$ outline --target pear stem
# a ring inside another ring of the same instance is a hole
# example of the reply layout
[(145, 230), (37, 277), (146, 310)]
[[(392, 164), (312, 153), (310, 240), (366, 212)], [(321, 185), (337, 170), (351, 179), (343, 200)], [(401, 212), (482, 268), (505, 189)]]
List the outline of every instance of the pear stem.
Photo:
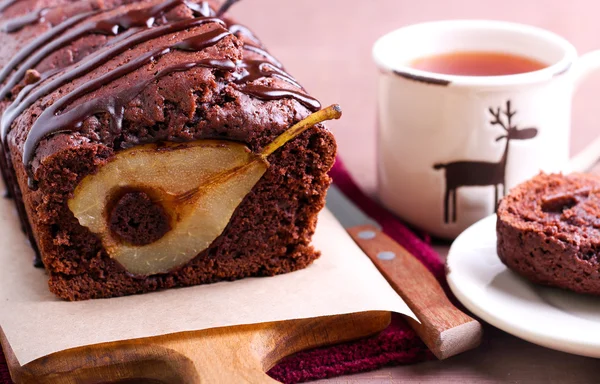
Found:
[(335, 104), (323, 109), (322, 109), (310, 115), (293, 126), (274, 139), (273, 141), (264, 148), (260, 154), (260, 156), (264, 159), (284, 145), (289, 141), (296, 137), (308, 129), (324, 121), (338, 119), (342, 116), (342, 111), (340, 105)]

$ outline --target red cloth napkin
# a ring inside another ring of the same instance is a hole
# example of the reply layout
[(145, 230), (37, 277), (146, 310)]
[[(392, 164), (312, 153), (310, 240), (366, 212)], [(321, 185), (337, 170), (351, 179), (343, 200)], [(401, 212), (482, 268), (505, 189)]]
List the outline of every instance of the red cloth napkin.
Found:
[(10, 377), (10, 376), (5, 358), (1, 348), (0, 349), (0, 383), (3, 384), (11, 384), (13, 383)]
[[(410, 364), (432, 359), (433, 355), (426, 347), (400, 315), (394, 315), (391, 325), (379, 334), (365, 339), (334, 346), (320, 348), (299, 353), (282, 361), (269, 371), (269, 375), (275, 379), (285, 383), (295, 383), (372, 370), (388, 365)], [(330, 174), (338, 188), (362, 210), (381, 225), (384, 232), (402, 245), (417, 258), (445, 285), (444, 265), (428, 243), (415, 234), (386, 210), (363, 193), (354, 182), (339, 158)], [(0, 384), (12, 384), (4, 357), (0, 350)]]

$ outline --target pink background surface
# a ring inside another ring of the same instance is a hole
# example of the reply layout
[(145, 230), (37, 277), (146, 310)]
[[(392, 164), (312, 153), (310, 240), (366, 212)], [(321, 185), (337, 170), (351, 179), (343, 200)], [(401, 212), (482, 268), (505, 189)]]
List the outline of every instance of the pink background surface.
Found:
[[(424, 21), (467, 18), (494, 19), (526, 23), (551, 30), (570, 40), (581, 54), (600, 47), (600, 5), (591, 0), (505, 0), (501, 1), (475, 0), (440, 1), (436, 0), (373, 0), (369, 1), (341, 0), (243, 0), (231, 10), (238, 20), (252, 27), (270, 50), (305, 87), (325, 104), (338, 103), (344, 108), (344, 118), (329, 125), (336, 135), (341, 155), (357, 182), (370, 193), (375, 189), (375, 143), (376, 69), (371, 59), (371, 46), (380, 35), (405, 25)], [(333, 383), (587, 383), (599, 382), (600, 364), (597, 360), (569, 355), (535, 346), (489, 327), (483, 344), (479, 349), (443, 362), (432, 362), (412, 366), (388, 368), (373, 372), (327, 381)], [(600, 73), (582, 87), (575, 97), (573, 112), (573, 136), (571, 146), (573, 154), (599, 134)], [(439, 250), (443, 255), (447, 248), (440, 245)]]
[[(375, 144), (376, 68), (371, 59), (371, 46), (378, 37), (401, 26), (425, 21), (467, 18), (496, 19), (525, 23), (548, 29), (563, 36), (573, 43), (581, 54), (600, 47), (600, 6), (589, 0), (505, 0), (501, 1), (475, 0), (440, 1), (436, 0), (373, 0), (369, 1), (345, 0), (244, 0), (234, 6), (232, 12), (241, 22), (249, 24), (270, 50), (305, 87), (325, 104), (339, 103), (344, 111), (344, 119), (329, 124), (336, 135), (341, 153), (347, 165), (360, 184), (372, 191), (375, 185), (375, 165), (374, 158)], [(600, 106), (600, 73), (581, 88), (575, 97), (572, 148), (575, 152), (594, 137), (600, 123), (596, 113)]]

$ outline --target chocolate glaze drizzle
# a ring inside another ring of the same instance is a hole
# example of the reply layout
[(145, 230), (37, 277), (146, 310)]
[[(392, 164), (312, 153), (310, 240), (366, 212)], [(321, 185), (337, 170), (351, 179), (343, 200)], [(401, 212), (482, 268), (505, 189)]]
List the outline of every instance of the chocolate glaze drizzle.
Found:
[(44, 16), (48, 9), (41, 9), (9, 20), (2, 25), (2, 32), (12, 33), (16, 32), (28, 25), (34, 24), (44, 20)]
[[(283, 66), (278, 60), (263, 49), (253, 45), (245, 44), (244, 47), (245, 50), (256, 53), (263, 56), (263, 57), (267, 58), (270, 63), (283, 70)], [(230, 30), (231, 32), (231, 27)]]
[(220, 7), (216, 13), (216, 17), (220, 17), (229, 10), (229, 8), (239, 1), (240, 0), (227, 0), (223, 2), (223, 3)]
[(129, 29), (142, 27), (151, 28), (158, 16), (178, 5), (183, 4), (185, 0), (170, 0), (148, 8), (131, 10), (121, 15), (96, 20), (85, 23), (63, 34), (68, 29), (81, 21), (100, 13), (99, 11), (91, 12), (71, 18), (51, 29), (20, 51), (18, 55), (5, 66), (0, 74), (0, 84), (15, 68), (19, 67), (19, 71), (15, 72), (5, 86), (0, 89), (0, 99), (4, 98), (17, 83), (21, 80), (28, 69), (33, 68), (52, 53), (87, 35), (94, 34), (116, 36)]
[[(23, 112), (40, 98), (56, 90), (71, 81), (88, 73), (122, 53), (143, 42), (169, 34), (208, 23), (221, 23), (220, 19), (208, 18), (196, 18), (185, 20), (146, 30), (137, 33), (89, 56), (85, 59), (78, 63), (66, 68), (62, 73), (48, 82), (36, 88), (35, 85), (31, 87), (27, 86), (20, 92), (17, 98), (5, 111), (1, 119), (0, 128), (2, 140), (6, 142), (6, 137), (14, 120)], [(85, 94), (75, 91), (75, 93), (68, 94), (53, 104), (58, 103), (66, 98), (71, 102), (77, 99), (71, 96), (75, 94), (79, 97)], [(33, 126), (28, 136), (35, 135)], [(117, 76), (112, 80), (117, 80)], [(226, 31), (223, 27), (222, 31)]]
[(18, 1), (19, 0), (5, 0), (0, 2), (0, 13), (1, 13), (9, 7)]
[[(130, 73), (174, 50), (199, 51), (217, 43), (231, 33), (223, 28), (218, 28), (167, 47), (163, 47), (149, 52), (87, 83), (53, 103), (35, 121), (25, 142), (23, 157), (25, 165), (31, 160), (38, 142), (47, 135), (60, 131), (74, 131), (80, 128), (83, 121), (94, 114), (108, 112), (111, 120), (111, 127), (113, 132), (120, 131), (124, 111), (127, 104), (149, 84), (159, 78), (175, 71), (182, 71), (194, 67), (187, 64), (167, 68), (158, 73), (155, 78), (137, 83), (124, 94), (105, 98), (96, 98), (63, 112), (64, 108), (81, 97), (100, 88), (105, 85)], [(230, 61), (205, 60), (197, 62), (195, 66), (199, 66), (230, 70), (235, 69), (235, 64)], [(101, 54), (98, 61), (105, 61), (106, 57)], [(194, 20), (198, 21), (205, 21), (208, 19)]]
[(257, 84), (247, 84), (239, 89), (243, 92), (263, 100), (277, 100), (283, 98), (290, 97), (295, 99), (308, 108), (312, 110), (319, 110), (321, 107), (320, 103), (315, 99), (302, 92), (284, 89), (275, 89), (268, 86)]
[[(35, 188), (29, 164), (41, 139), (58, 132), (78, 131), (86, 119), (96, 114), (108, 114), (113, 132), (121, 131), (125, 107), (148, 86), (159, 78), (196, 67), (204, 67), (233, 73), (233, 86), (241, 92), (262, 100), (273, 100), (291, 97), (311, 110), (321, 109), (319, 102), (306, 94), (303, 88), (284, 69), (281, 63), (266, 51), (257, 37), (248, 29), (225, 18), (215, 17), (217, 13), (206, 2), (194, 3), (189, 0), (168, 0), (157, 5), (129, 11), (120, 15), (100, 17), (113, 9), (88, 12), (73, 16), (48, 30), (25, 46), (0, 72), (0, 83), (5, 83), (0, 90), (0, 100), (12, 96), (13, 89), (22, 82), (28, 70), (34, 68), (49, 55), (85, 36), (93, 34), (110, 36), (104, 47), (76, 63), (39, 74), (39, 80), (22, 88), (4, 113), (0, 122), (3, 154), (0, 158), (7, 187), (13, 191), (24, 229), (28, 234), (33, 247), (37, 242), (33, 239), (8, 151), (7, 136), (15, 119), (41, 98), (53, 93), (63, 86), (87, 74), (134, 47), (149, 40), (209, 23), (216, 23), (216, 28), (181, 41), (153, 49), (65, 94), (44, 110), (32, 125), (24, 143), (23, 160), (30, 177), (30, 187)], [(147, 79), (140, 80), (126, 90), (106, 96), (93, 98), (83, 103), (70, 107), (75, 101), (175, 50), (197, 52), (215, 44), (232, 34), (245, 39), (244, 50), (261, 56), (265, 59), (245, 59), (235, 63), (229, 60), (206, 59), (169, 66)], [(5, 33), (15, 32), (29, 25), (44, 21), (45, 9), (12, 19), (1, 27)], [(195, 18), (171, 21), (165, 16), (166, 12), (180, 5), (184, 5), (194, 13)], [(298, 90), (279, 89), (268, 85), (253, 84), (257, 80), (270, 77), (284, 80)], [(1, 12), (18, 0), (5, 0), (0, 3)]]
[[(15, 119), (41, 97), (51, 93), (70, 81), (87, 73), (125, 51), (138, 44), (157, 37), (208, 22), (225, 23), (220, 19), (206, 17), (215, 13), (205, 3), (199, 4), (190, 3), (184, 0), (171, 0), (148, 8), (132, 10), (120, 15), (85, 23), (56, 38), (58, 34), (66, 29), (63, 24), (69, 24), (70, 19), (49, 31), (43, 38), (33, 42), (23, 50), (24, 54), (17, 57), (8, 64), (0, 74), (0, 82), (16, 67), (20, 66), (0, 92), (0, 98), (6, 96), (9, 92), (23, 77), (27, 69), (32, 68), (51, 53), (88, 34), (116, 35), (129, 29), (142, 27), (151, 28), (157, 16), (180, 4), (185, 4), (203, 17), (168, 24), (138, 33), (133, 33), (131, 37), (118, 42), (108, 49), (89, 57), (73, 70), (65, 70), (62, 74), (31, 93), (35, 86), (27, 86), (19, 94), (17, 98), (5, 111), (0, 125), (1, 135), (4, 141)], [(247, 84), (263, 77), (278, 77), (301, 89), (300, 85), (288, 74), (282, 68), (278, 61), (243, 60), (238, 66), (242, 72), (236, 78), (236, 84), (243, 84), (237, 89), (255, 97), (265, 100), (271, 100), (287, 97), (294, 98), (312, 110), (321, 108), (318, 101), (302, 92)], [(110, 78), (103, 78), (104, 83), (92, 82), (84, 87), (61, 98), (45, 111), (34, 123), (26, 140), (23, 160), (26, 165), (31, 159), (35, 145), (45, 136), (58, 130), (74, 130), (80, 127), (82, 121), (70, 121), (66, 118), (69, 114), (63, 116), (59, 113), (67, 105), (89, 92), (128, 73), (121, 71), (113, 71)], [(230, 25), (229, 30), (244, 36), (260, 45), (260, 41), (246, 28), (239, 25)], [(261, 47), (246, 44), (246, 49), (271, 59), (275, 59)], [(147, 63), (139, 58), (137, 67), (124, 66), (132, 71)], [(158, 52), (152, 52), (142, 57), (153, 58)], [(38, 50), (43, 40), (53, 40)], [(99, 111), (91, 111), (83, 117), (84, 119)]]
[[(42, 47), (46, 46), (51, 41), (64, 32), (81, 21), (97, 13), (98, 12), (89, 12), (87, 13), (81, 14), (68, 19), (41, 35), (23, 48), (4, 66), (0, 72), (0, 83), (4, 82), (11, 73), (30, 56), (36, 51)], [(12, 86), (6, 85), (0, 89), (0, 99), (5, 98), (14, 85), (21, 80), (25, 70), (32, 67), (24, 69), (23, 73), (13, 75), (9, 82)], [(51, 52), (47, 52), (48, 56)], [(21, 67), (25, 67), (23, 64)]]
[(261, 78), (270, 77), (276, 77), (288, 82), (297, 87), (302, 89), (301, 85), (297, 83), (295, 79), (282, 69), (269, 62), (261, 60), (245, 60), (237, 66), (241, 69), (241, 72), (236, 73), (236, 84), (244, 84), (252, 82)]
[(261, 42), (253, 33), (253, 32), (246, 27), (242, 25), (238, 24), (228, 24), (228, 27), (231, 32), (232, 33), (236, 35), (242, 35), (247, 38), (251, 40), (255, 46), (263, 48), (263, 46)]

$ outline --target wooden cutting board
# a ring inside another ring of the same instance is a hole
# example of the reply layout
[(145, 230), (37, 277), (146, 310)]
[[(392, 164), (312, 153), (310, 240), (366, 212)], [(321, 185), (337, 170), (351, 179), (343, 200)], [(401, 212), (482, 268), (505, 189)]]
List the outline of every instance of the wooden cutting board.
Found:
[(0, 338), (13, 380), (18, 384), (33, 384), (142, 383), (188, 384), (235, 383), (278, 383), (265, 373), (281, 359), (302, 350), (343, 342), (367, 336), (383, 330), (391, 321), (391, 312), (374, 311), (368, 312), (289, 321), (220, 328), (93, 345), (58, 352), (33, 361), (21, 367), (0, 328)]

